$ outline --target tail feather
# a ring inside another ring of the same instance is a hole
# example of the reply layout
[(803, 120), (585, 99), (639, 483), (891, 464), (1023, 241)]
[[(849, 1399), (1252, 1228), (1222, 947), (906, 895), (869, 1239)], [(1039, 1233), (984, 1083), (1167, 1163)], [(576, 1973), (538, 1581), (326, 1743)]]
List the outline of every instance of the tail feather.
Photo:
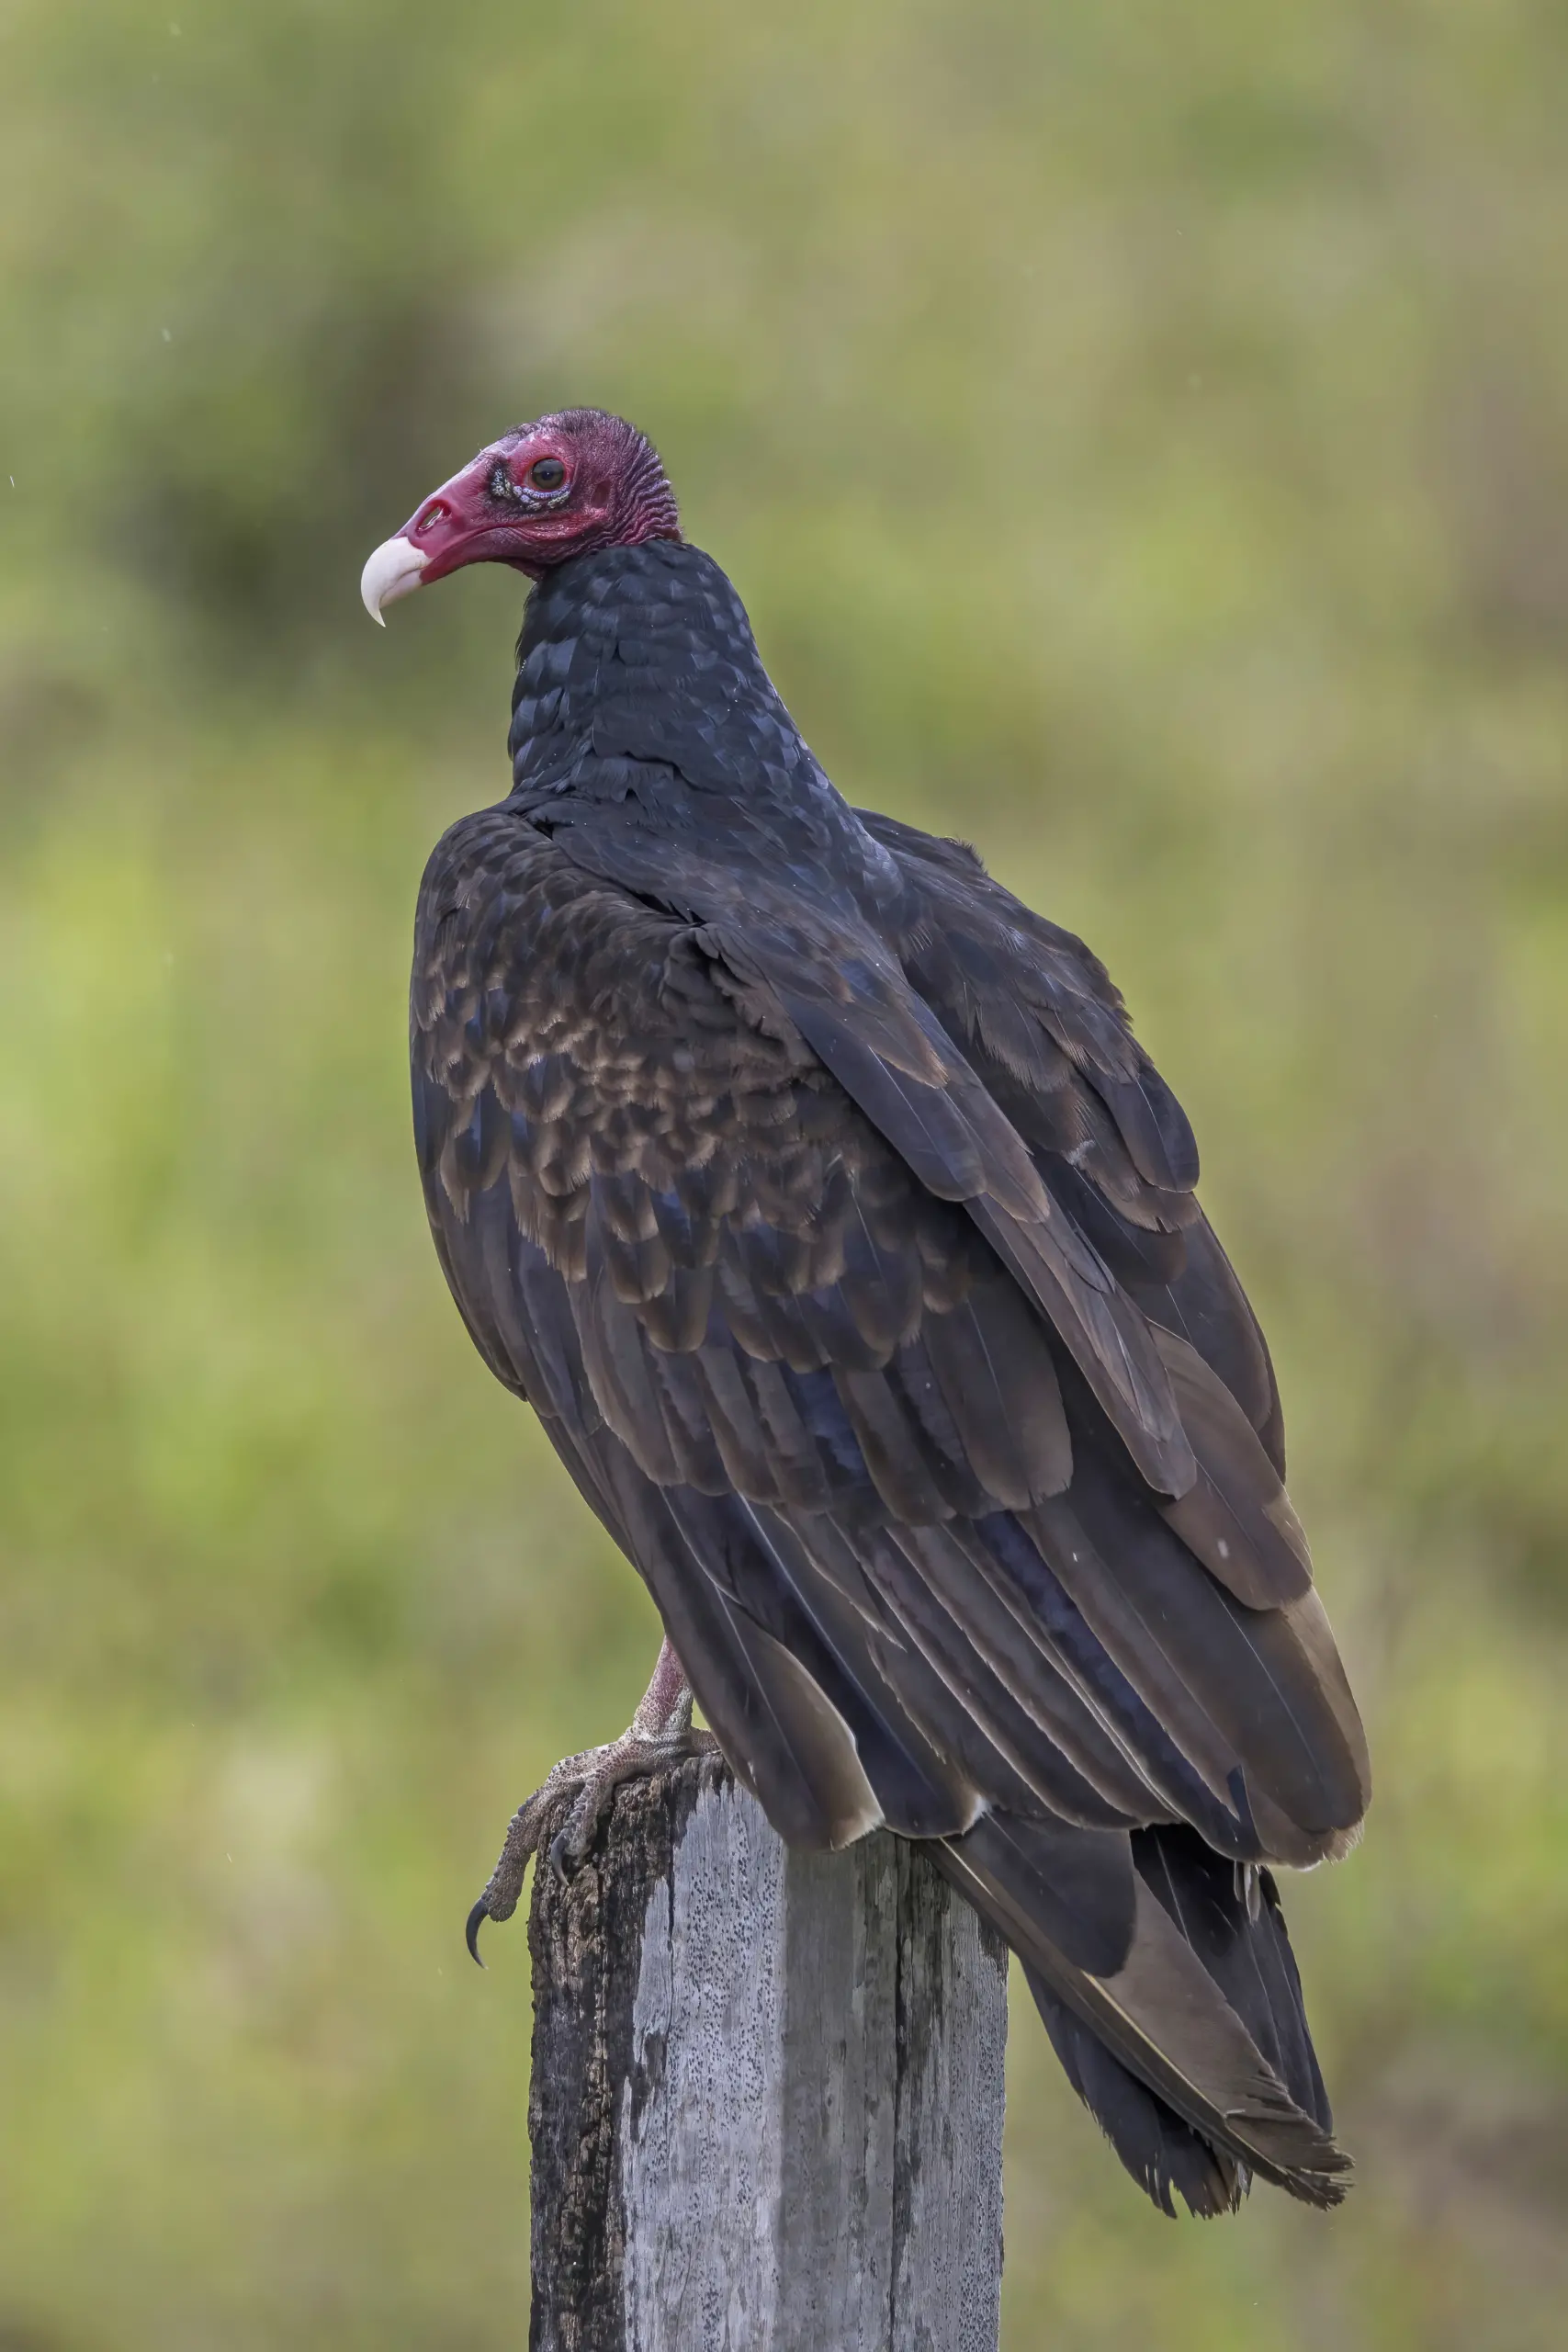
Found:
[(1100, 2038), (1055, 1996), (1038, 1972), (1026, 1966), (1025, 1974), (1053, 2046), (1073, 2088), (1098, 2120), (1126, 2170), (1163, 2212), (1175, 2219), (1174, 2195), (1179, 2193), (1191, 2212), (1205, 2219), (1235, 2210), (1248, 2185), (1248, 2175), (1231, 2154), (1207, 2142), (1121, 2063)]
[(1072, 1964), (1041, 1929), (1043, 1908), (1028, 1884), (1021, 1853), (995, 1816), (930, 1849), (935, 1861), (1018, 1951), (1064, 2068), (1134, 2178), (1166, 2212), (1175, 2190), (1200, 2214), (1230, 2210), (1256, 2173), (1311, 2205), (1328, 2208), (1342, 2200), (1348, 2161), (1336, 2144), (1272, 1882), (1238, 1883), (1231, 1868), (1189, 1829), (1136, 1832), (1132, 1841), (1138, 1882), (1134, 1933), (1124, 1963), (1102, 1977)]
[(1131, 1840), (1135, 1868), (1193, 1948), (1293, 2100), (1325, 2133), (1333, 2132), (1332, 2114), (1307, 2023), (1302, 1989), (1275, 1882), (1268, 1869), (1238, 1869), (1213, 1850), (1190, 1828), (1182, 1824), (1135, 1831)]

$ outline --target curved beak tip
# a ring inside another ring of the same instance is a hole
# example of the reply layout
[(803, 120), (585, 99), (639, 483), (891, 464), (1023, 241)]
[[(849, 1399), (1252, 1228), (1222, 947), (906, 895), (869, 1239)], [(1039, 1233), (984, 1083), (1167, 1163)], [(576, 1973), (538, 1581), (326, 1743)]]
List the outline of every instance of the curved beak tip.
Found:
[(429, 557), (400, 534), (378, 546), (365, 564), (360, 583), (362, 600), (372, 619), (384, 628), (383, 607), (418, 588)]

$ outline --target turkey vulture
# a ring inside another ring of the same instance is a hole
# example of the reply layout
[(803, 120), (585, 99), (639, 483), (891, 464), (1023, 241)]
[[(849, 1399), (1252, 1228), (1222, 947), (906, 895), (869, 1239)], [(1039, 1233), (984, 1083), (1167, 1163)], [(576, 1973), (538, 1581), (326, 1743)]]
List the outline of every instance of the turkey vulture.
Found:
[[(620, 418), (572, 409), (506, 433), (434, 493), (364, 569), (369, 611), (479, 560), (530, 576), (513, 704), (510, 795), (452, 826), (431, 856), (417, 904), (411, 1024), (416, 1143), (436, 1252), (470, 1335), (492, 1372), (537, 1412), (582, 1497), (647, 1581), (667, 1635), (651, 1687), (624, 1738), (559, 1765), (546, 1788), (578, 1792), (555, 1859), (581, 1857), (616, 1781), (691, 1747), (693, 1692), (725, 1758), (792, 1844), (838, 1849), (879, 1825), (915, 1840), (1019, 1954), (1062, 2065), (1134, 2176), (1164, 2211), (1234, 2210), (1255, 2173), (1320, 2207), (1339, 2201), (1345, 2178), (1269, 1863), (1309, 1866), (1348, 1849), (1369, 1798), (1365, 1741), (1286, 1492), (1280, 1398), (1258, 1324), (1194, 1193), (1199, 1160), (1187, 1117), (1132, 1034), (1118, 991), (1085, 944), (1012, 899), (969, 848), (845, 803), (811, 754), (762, 666), (743, 605), (722, 570), (681, 536), (674, 497), (649, 441)], [(538, 1833), (539, 1798), (523, 1806), (469, 1925), (510, 1915)]]

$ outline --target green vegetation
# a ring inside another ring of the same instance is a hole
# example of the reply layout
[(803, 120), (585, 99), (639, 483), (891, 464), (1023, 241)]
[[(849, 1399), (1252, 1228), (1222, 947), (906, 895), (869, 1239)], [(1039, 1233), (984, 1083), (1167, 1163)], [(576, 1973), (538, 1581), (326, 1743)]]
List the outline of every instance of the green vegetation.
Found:
[(1000, 876), (1094, 941), (1199, 1126), (1209, 1202), (1274, 1339), (1292, 1437), (1292, 1484), (1372, 1729), (1381, 1791), (1362, 1850), (1288, 1894), (1359, 2191), (1326, 2222), (1261, 2192), (1235, 2224), (1172, 2227), (1142, 2205), (1073, 2102), (1021, 1998), (1013, 2036), (1006, 2343), (1065, 2352), (1546, 2347), (1568, 2294), (1568, 345), (1564, 19), (1535, 0), (1280, 9), (1224, 0), (866, 0), (861, 6), (387, 0), (16, 0), (0, 27), (0, 2345), (12, 2352), (453, 2352), (525, 2340), (526, 1949), (513, 1929), (471, 1971), (459, 1931), (511, 1807), (558, 1754), (624, 1724), (653, 1652), (650, 1608), (464, 1337), (427, 1245), (407, 1133), (402, 1009), (412, 901), (426, 848), (453, 815), (498, 794), (519, 582), (475, 572), (368, 627), (355, 591), (365, 552), (499, 426), (572, 401), (624, 407), (664, 448), (691, 529), (742, 585), (773, 674), (846, 792), (977, 841)]

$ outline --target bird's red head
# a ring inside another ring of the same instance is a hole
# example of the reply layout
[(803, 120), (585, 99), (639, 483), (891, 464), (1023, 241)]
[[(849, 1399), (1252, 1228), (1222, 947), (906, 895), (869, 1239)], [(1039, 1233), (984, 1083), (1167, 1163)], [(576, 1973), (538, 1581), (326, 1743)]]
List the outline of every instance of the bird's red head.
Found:
[(536, 578), (570, 558), (605, 547), (680, 537), (677, 505), (658, 455), (646, 436), (624, 420), (597, 410), (580, 409), (554, 413), (505, 434), (419, 505), (400, 531), (376, 549), (365, 566), (360, 587), (367, 609), (379, 623), (384, 605), (475, 561), (502, 561)]

